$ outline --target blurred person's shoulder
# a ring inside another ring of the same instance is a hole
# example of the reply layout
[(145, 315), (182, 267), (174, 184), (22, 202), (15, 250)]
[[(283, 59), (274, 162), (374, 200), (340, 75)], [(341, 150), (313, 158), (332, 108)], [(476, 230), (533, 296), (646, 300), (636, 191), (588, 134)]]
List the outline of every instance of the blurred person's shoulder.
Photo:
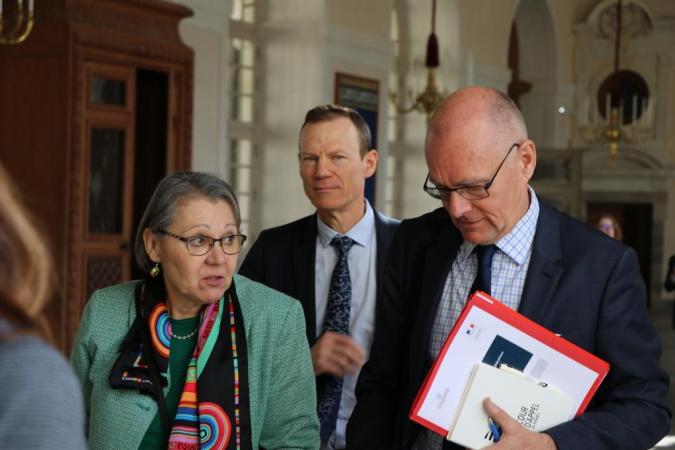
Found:
[[(5, 445), (8, 439), (12, 442), (26, 444), (32, 442), (36, 448), (48, 448), (43, 446), (49, 440), (54, 443), (67, 442), (75, 448), (84, 448), (83, 405), (80, 386), (71, 367), (63, 355), (36, 336), (20, 333), (5, 321), (0, 319), (0, 375), (3, 381), (0, 385), (0, 396), (3, 400), (0, 406), (0, 438)], [(34, 426), (29, 424), (39, 423), (43, 433), (36, 433)], [(63, 414), (65, 404), (69, 414)]]
[(47, 373), (50, 379), (60, 374), (67, 376), (74, 375), (70, 366), (63, 355), (36, 336), (22, 333), (8, 325), (6, 321), (0, 319), (0, 372), (3, 378), (3, 383), (0, 383), (0, 389), (7, 389), (8, 374), (19, 374), (18, 382), (27, 382), (27, 378), (44, 378)]

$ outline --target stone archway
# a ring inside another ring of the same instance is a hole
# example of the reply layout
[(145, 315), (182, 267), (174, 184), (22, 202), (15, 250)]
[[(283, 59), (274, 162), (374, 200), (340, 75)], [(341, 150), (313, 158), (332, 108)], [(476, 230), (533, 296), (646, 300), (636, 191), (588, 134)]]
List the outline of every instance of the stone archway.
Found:
[(530, 89), (521, 95), (519, 103), (529, 131), (530, 137), (539, 145), (553, 148), (564, 146), (564, 139), (558, 127), (559, 120), (558, 103), (559, 86), (557, 80), (558, 55), (555, 29), (548, 3), (540, 0), (521, 0), (516, 8), (513, 20), (513, 32), (517, 34), (518, 78), (531, 85)]

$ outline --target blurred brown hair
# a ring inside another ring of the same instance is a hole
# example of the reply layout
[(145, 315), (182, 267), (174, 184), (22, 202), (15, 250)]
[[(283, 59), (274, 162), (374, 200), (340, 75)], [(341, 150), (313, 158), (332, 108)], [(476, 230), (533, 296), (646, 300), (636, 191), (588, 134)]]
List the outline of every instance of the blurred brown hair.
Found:
[(609, 235), (608, 231), (604, 228), (603, 220), (609, 221), (613, 230), (613, 235), (610, 235), (615, 239), (621, 241), (623, 240), (623, 233), (621, 225), (618, 219), (614, 215), (607, 213), (603, 213), (598, 219), (597, 228)]
[(42, 310), (50, 295), (53, 279), (51, 257), (42, 235), (38, 232), (32, 217), (23, 204), (14, 185), (4, 167), (0, 164), (0, 316), (12, 322), (18, 332), (29, 332), (37, 334), (49, 340), (49, 331), (41, 314)]

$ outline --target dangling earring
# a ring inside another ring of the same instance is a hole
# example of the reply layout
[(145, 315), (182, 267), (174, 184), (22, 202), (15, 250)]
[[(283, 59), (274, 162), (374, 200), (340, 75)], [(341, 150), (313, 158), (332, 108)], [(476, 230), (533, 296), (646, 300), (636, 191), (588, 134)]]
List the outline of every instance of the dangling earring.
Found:
[(160, 273), (159, 263), (155, 263), (153, 267), (150, 269), (149, 273), (152, 278), (156, 278)]

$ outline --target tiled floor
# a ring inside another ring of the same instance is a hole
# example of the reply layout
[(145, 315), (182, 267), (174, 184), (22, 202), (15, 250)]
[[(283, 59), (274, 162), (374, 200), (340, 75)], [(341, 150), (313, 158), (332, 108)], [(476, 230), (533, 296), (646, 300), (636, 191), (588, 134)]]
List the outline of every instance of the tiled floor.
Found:
[[(670, 374), (671, 382), (669, 397), (671, 408), (675, 408), (675, 330), (673, 327), (673, 301), (653, 301), (650, 314), (655, 325), (661, 335), (663, 349), (662, 360), (662, 364)], [(655, 448), (659, 450), (666, 449), (675, 449), (675, 419), (671, 423), (671, 431), (670, 435), (664, 438)]]

